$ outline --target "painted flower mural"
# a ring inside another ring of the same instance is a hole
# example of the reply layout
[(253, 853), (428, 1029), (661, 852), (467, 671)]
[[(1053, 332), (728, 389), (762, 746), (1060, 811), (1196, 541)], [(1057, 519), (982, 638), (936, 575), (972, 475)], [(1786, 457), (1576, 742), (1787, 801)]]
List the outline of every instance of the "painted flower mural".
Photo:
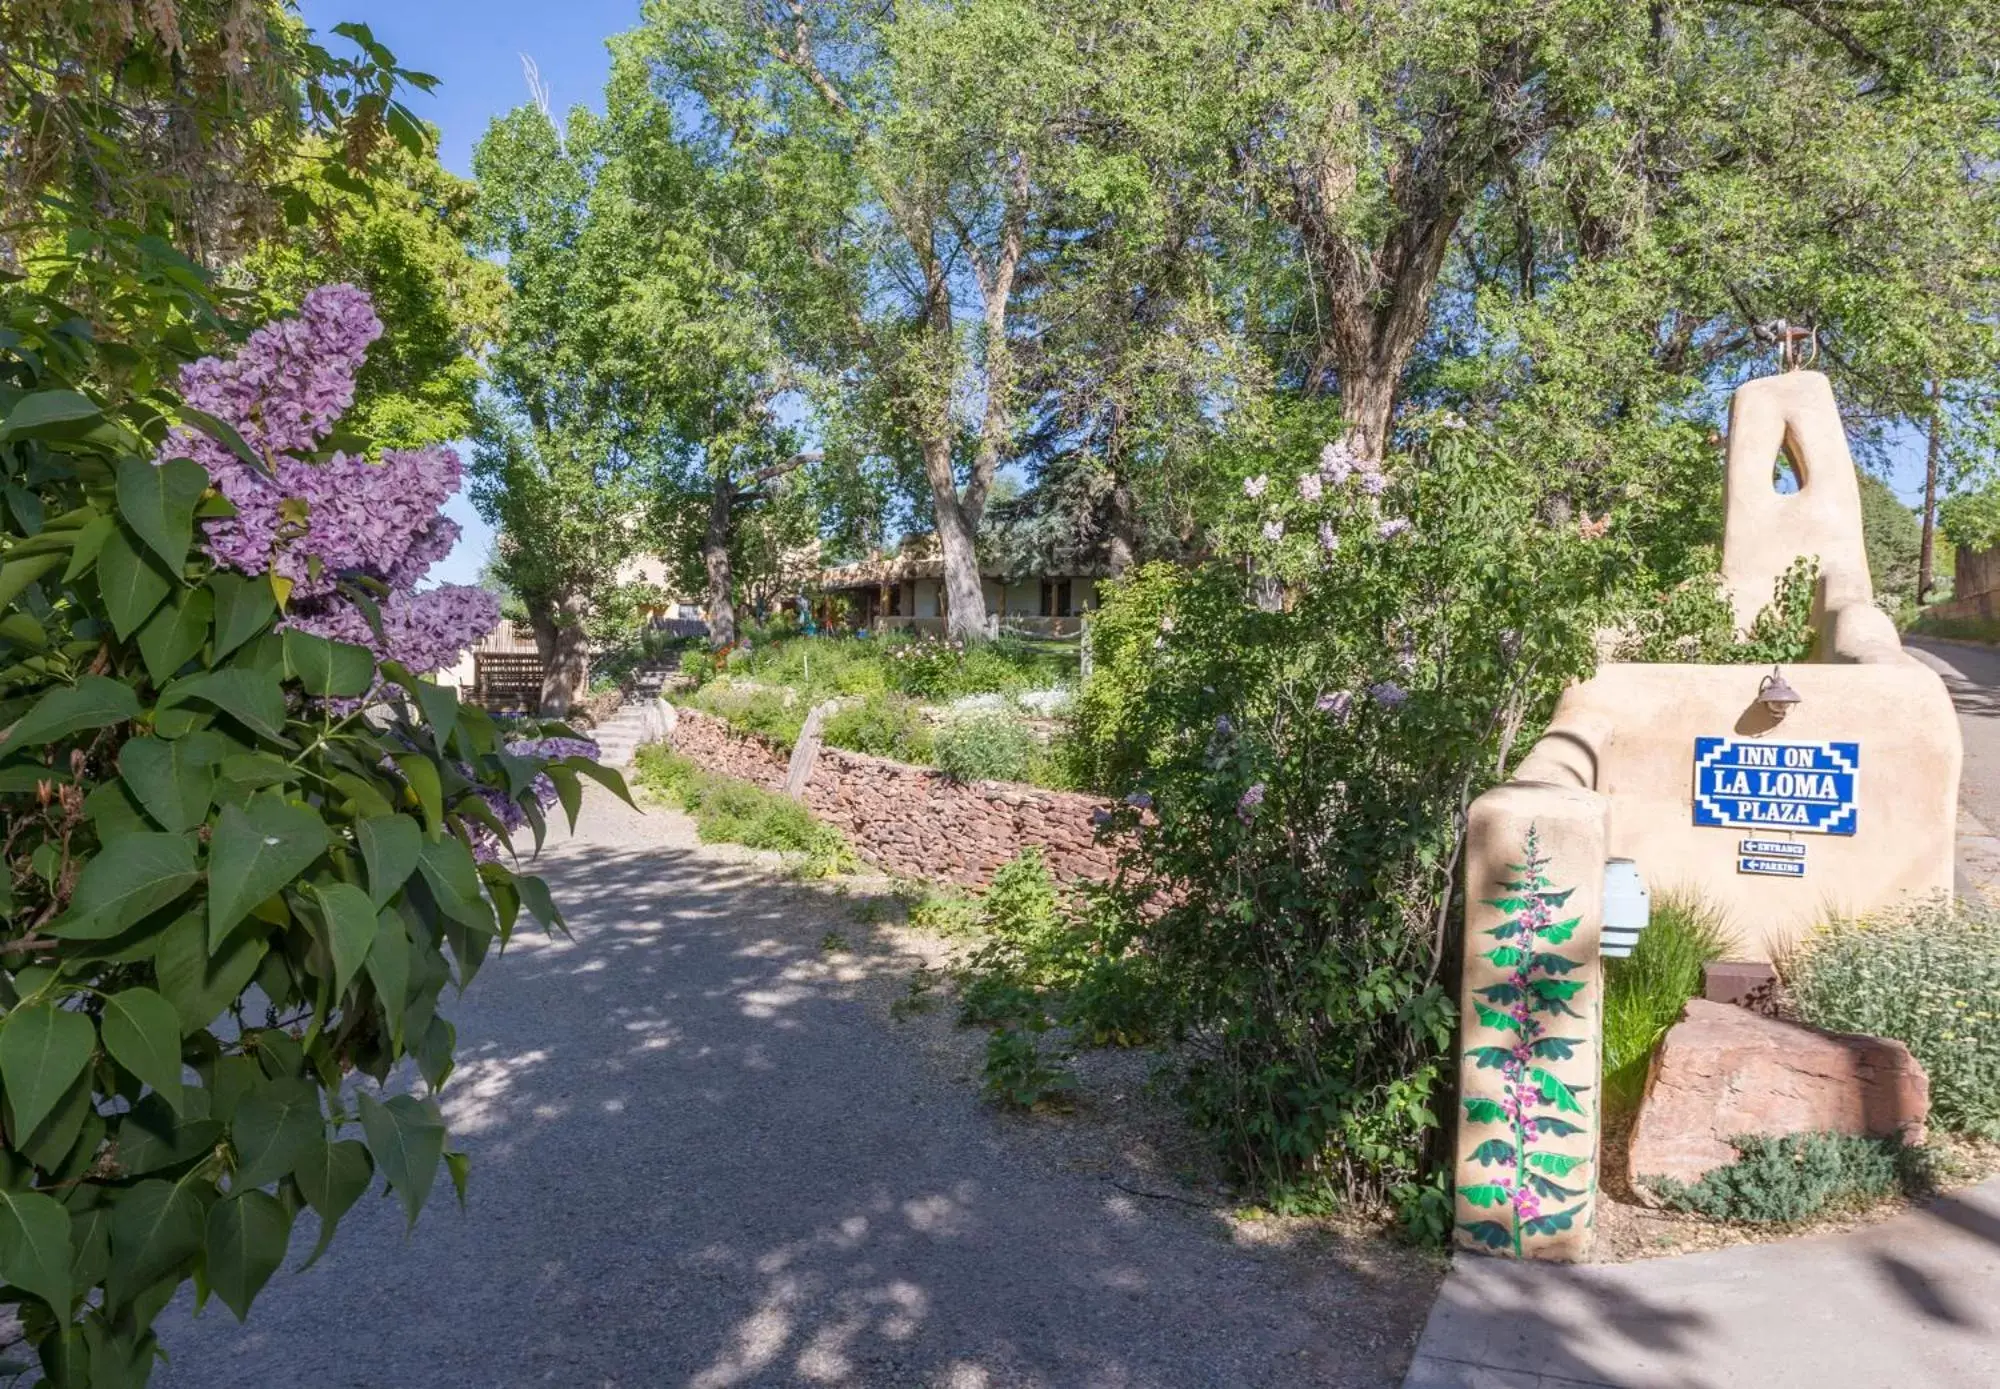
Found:
[(1467, 1050), (1479, 1073), (1497, 1072), (1498, 1091), (1463, 1097), (1466, 1123), (1498, 1127), (1500, 1133), (1477, 1144), (1471, 1161), (1494, 1172), (1489, 1181), (1459, 1185), (1458, 1197), (1475, 1208), (1496, 1210), (1498, 1217), (1460, 1222), (1460, 1236), (1479, 1245), (1521, 1257), (1526, 1239), (1568, 1230), (1580, 1219), (1589, 1220), (1595, 1177), (1577, 1175), (1590, 1165), (1590, 1157), (1553, 1150), (1547, 1143), (1585, 1133), (1584, 1115), (1581, 1086), (1570, 1086), (1554, 1074), (1548, 1063), (1570, 1059), (1590, 1039), (1550, 1032), (1562, 1017), (1586, 1024), (1579, 997), (1587, 983), (1567, 977), (1584, 962), (1549, 948), (1570, 941), (1582, 918), (1557, 918), (1575, 888), (1556, 889), (1546, 873), (1549, 863), (1531, 826), (1520, 863), (1508, 865), (1516, 876), (1502, 882), (1503, 896), (1483, 900), (1508, 918), (1484, 933), (1499, 942), (1482, 956), (1506, 973), (1500, 981), (1475, 990), (1476, 1026), (1468, 1019), (1466, 1032), (1496, 1034), (1499, 1040)]

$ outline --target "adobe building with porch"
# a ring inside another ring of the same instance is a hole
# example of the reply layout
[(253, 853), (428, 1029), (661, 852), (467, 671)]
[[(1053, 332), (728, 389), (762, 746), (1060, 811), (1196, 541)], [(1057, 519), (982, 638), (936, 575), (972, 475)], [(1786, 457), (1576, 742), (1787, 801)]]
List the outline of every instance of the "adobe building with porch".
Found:
[[(946, 632), (949, 613), (942, 559), (933, 545), (914, 540), (895, 556), (878, 556), (821, 571), (815, 583), (814, 615), (823, 630), (883, 634), (895, 632), (942, 637)], [(982, 565), (982, 589), (987, 611), (1000, 632), (1039, 637), (1073, 637), (1081, 633), (1084, 615), (1100, 606), (1099, 582), (1109, 576), (1106, 569), (1077, 565), (1068, 572), (1033, 572), (1012, 575)]]

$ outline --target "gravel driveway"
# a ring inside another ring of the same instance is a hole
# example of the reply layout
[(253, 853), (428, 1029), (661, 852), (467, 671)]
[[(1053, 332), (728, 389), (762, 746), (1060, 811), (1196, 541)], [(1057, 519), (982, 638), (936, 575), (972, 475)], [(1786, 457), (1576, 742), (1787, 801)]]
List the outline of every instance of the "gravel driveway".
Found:
[[(1116, 1163), (1075, 1161), (1078, 1121), (1009, 1119), (983, 1104), (963, 1062), (920, 1038), (952, 1030), (942, 1015), (899, 1024), (886, 1011), (916, 963), (857, 922), (848, 903), (776, 876), (767, 856), (697, 845), (686, 818), (656, 806), (644, 818), (594, 794), (580, 836), (550, 849), (545, 869), (573, 924), (574, 940), (546, 941), (527, 928), (453, 1009), (462, 1060), (444, 1095), (456, 1140), (474, 1159), (468, 1210), (459, 1211), (443, 1178), (414, 1235), (406, 1237), (393, 1201), (363, 1199), (320, 1264), (294, 1273), (314, 1237), (310, 1212), (301, 1216), (291, 1259), (240, 1326), (219, 1303), (193, 1318), (184, 1299), (158, 1327), (173, 1360), (153, 1380), (172, 1389), (291, 1386), (678, 1386), (793, 1385), (1082, 1386), (1397, 1385), (1436, 1282), (1429, 1266), (1316, 1231), (1264, 1233), (1199, 1205), (1202, 1188), (1118, 1180)], [(854, 938), (856, 954), (823, 949), (830, 929)]]

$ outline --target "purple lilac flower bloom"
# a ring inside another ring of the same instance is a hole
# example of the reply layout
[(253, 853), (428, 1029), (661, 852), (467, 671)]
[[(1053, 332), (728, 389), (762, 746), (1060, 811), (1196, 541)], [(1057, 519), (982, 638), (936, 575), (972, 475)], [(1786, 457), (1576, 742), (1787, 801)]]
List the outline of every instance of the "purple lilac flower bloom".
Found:
[(1360, 476), (1360, 482), (1363, 490), (1371, 496), (1380, 496), (1387, 488), (1388, 480), (1385, 474), (1376, 465), (1364, 464)]
[(1264, 783), (1258, 782), (1246, 789), (1239, 801), (1237, 812), (1238, 818), (1247, 825), (1252, 819), (1256, 809), (1262, 804), (1265, 798), (1266, 788)]
[(1357, 460), (1351, 449), (1343, 442), (1329, 442), (1322, 449), (1318, 464), (1319, 473), (1327, 484), (1339, 486), (1345, 483), (1356, 467)]
[(1127, 795), (1124, 799), (1124, 803), (1129, 806), (1143, 811), (1151, 809), (1154, 804), (1153, 799), (1149, 794), (1142, 792), (1134, 792)]
[(1351, 714), (1353, 695), (1351, 691), (1344, 690), (1321, 693), (1316, 702), (1317, 710), (1333, 719), (1337, 723), (1345, 724)]
[(1092, 810), (1090, 819), (1093, 826), (1100, 828), (1110, 825), (1112, 819), (1112, 813), (1108, 810), (1100, 807)]
[(1383, 681), (1369, 686), (1368, 692), (1371, 698), (1380, 706), (1393, 709), (1407, 702), (1410, 697), (1407, 691), (1394, 681)]
[(1243, 492), (1246, 497), (1254, 500), (1263, 497), (1268, 485), (1268, 477), (1261, 474), (1253, 478), (1246, 479), (1243, 485)]
[(1322, 500), (1324, 484), (1318, 472), (1309, 472), (1300, 475), (1297, 481), (1298, 490), (1302, 499), (1308, 503), (1318, 503)]
[(1220, 735), (1228, 735), (1234, 730), (1231, 720), (1225, 715), (1217, 717), (1214, 724), (1214, 732)]
[(1268, 543), (1276, 543), (1281, 540), (1284, 534), (1284, 526), (1282, 522), (1277, 520), (1267, 520), (1261, 527), (1262, 538)]
[(1318, 528), (1318, 542), (1322, 550), (1329, 556), (1335, 553), (1339, 546), (1339, 539), (1336, 529), (1331, 521), (1321, 521)]
[(1408, 530), (1412, 524), (1406, 517), (1395, 517), (1381, 523), (1378, 527), (1378, 536), (1383, 539), (1390, 539)]
[[(539, 739), (518, 739), (505, 744), (505, 751), (510, 755), (533, 758), (546, 763), (570, 757), (583, 757), (595, 761), (600, 754), (599, 745), (588, 739), (550, 737)], [(481, 785), (478, 793), (510, 833), (526, 826), (529, 818), (521, 805), (510, 796), (504, 787)], [(471, 847), (475, 859), (482, 862), (496, 861), (503, 844), (487, 826), (472, 825)], [(558, 796), (554, 783), (546, 774), (538, 773), (529, 785), (539, 808), (545, 811), (556, 803)], [(471, 767), (460, 767), (468, 777), (474, 776)]]
[[(460, 530), (440, 509), (461, 482), (461, 461), (448, 447), (387, 451), (378, 462), (340, 452), (321, 463), (304, 456), (319, 448), (353, 400), (355, 376), (382, 326), (366, 293), (350, 285), (329, 285), (308, 292), (298, 315), (260, 327), (231, 358), (205, 358), (182, 369), (182, 388), (188, 403), (229, 423), (270, 470), (255, 468), (204, 433), (186, 428), (171, 431), (159, 457), (193, 457), (237, 513), (204, 521), (203, 546), (218, 564), (252, 576), (273, 571), (291, 582), (286, 625), (370, 648), (381, 659), (398, 659), (420, 674), (448, 667), (499, 622), (493, 597), (467, 585), (412, 591), (431, 566), (450, 552)], [(360, 610), (337, 590), (341, 578), (378, 579), (392, 590), (380, 606), (384, 638), (378, 640)]]

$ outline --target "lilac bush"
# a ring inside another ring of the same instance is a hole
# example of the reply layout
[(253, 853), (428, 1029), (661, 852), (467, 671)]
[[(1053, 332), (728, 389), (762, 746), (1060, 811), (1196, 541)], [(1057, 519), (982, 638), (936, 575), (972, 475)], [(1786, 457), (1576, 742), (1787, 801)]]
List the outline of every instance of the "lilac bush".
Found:
[[(270, 574), (290, 625), (328, 638), (360, 644), (419, 673), (446, 668), (498, 623), (498, 598), (475, 586), (443, 585), (419, 592), (415, 585), (454, 545), (460, 530), (440, 509), (461, 484), (461, 461), (448, 446), (385, 451), (379, 460), (339, 447), (320, 455), (354, 396), (356, 374), (383, 328), (365, 291), (338, 283), (308, 293), (298, 314), (260, 327), (230, 358), (206, 357), (181, 370), (185, 402), (233, 427), (262, 467), (203, 432), (184, 428), (171, 432), (159, 458), (188, 457), (201, 464), (236, 514), (206, 519), (202, 545), (217, 564), (251, 576)], [(357, 580), (378, 585), (380, 634), (354, 596)]]

